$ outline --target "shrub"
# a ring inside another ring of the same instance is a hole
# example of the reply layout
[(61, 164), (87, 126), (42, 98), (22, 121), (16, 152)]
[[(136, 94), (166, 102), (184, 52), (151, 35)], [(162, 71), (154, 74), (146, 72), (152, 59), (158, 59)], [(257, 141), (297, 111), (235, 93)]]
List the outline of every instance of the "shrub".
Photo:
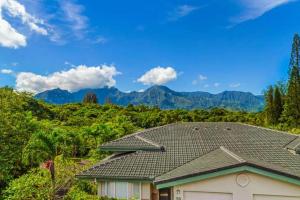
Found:
[(96, 195), (97, 191), (96, 187), (92, 182), (88, 181), (78, 180), (69, 191), (67, 195), (64, 199), (67, 200), (117, 200), (116, 198), (104, 197), (99, 197)]
[(96, 194), (96, 188), (94, 184), (93, 186), (93, 183), (86, 181), (78, 180), (71, 188), (67, 194), (68, 195), (64, 198), (67, 200), (100, 200), (100, 199)]
[(42, 169), (34, 169), (29, 172), (30, 173), (25, 174), (18, 178), (10, 182), (10, 183), (7, 188), (4, 192), (4, 199), (9, 200), (26, 200), (30, 199), (39, 200), (51, 199), (52, 193), (52, 186), (50, 173), (46, 170)]

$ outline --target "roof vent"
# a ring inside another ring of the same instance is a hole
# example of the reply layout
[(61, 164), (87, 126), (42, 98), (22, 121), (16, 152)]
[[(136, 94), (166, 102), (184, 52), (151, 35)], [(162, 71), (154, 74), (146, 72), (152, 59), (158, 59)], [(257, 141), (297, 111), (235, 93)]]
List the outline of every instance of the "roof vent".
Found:
[(194, 131), (198, 131), (199, 129), (199, 127), (194, 127), (193, 129)]
[(295, 153), (300, 155), (300, 147), (298, 147), (297, 149), (296, 147)]
[(289, 143), (286, 147), (287, 150), (296, 155), (296, 154), (300, 155), (300, 137), (296, 137), (293, 141)]

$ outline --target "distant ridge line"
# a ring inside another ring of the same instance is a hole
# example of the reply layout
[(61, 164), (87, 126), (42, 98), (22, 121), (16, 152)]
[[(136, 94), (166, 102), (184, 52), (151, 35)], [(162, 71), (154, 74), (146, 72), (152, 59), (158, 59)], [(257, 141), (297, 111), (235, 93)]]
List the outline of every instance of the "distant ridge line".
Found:
[(40, 93), (35, 96), (35, 98), (43, 100), (46, 102), (54, 104), (80, 103), (87, 92), (92, 92), (96, 94), (100, 104), (105, 104), (105, 99), (109, 98), (113, 104), (116, 104), (122, 106), (126, 106), (130, 104), (136, 105), (157, 106), (163, 109), (208, 109), (216, 107), (229, 109), (230, 110), (234, 110), (255, 112), (263, 110), (264, 104), (264, 99), (262, 95), (255, 95), (249, 92), (233, 91), (225, 91), (217, 94), (213, 94), (206, 92), (199, 91), (193, 92), (179, 92), (172, 90), (165, 86), (153, 86), (142, 92), (135, 92), (125, 93), (113, 87), (109, 88), (107, 87), (96, 89), (83, 89), (72, 93), (65, 90), (58, 89), (48, 90)]

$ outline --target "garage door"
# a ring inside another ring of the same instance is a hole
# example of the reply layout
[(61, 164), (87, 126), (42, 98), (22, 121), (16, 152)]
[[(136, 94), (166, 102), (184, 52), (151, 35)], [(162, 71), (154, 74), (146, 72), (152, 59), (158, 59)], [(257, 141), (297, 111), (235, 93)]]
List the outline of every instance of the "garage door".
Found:
[(233, 200), (232, 194), (223, 193), (219, 193), (201, 192), (195, 192), (187, 191), (185, 192), (184, 193), (184, 200)]
[(300, 197), (294, 197), (286, 196), (282, 196), (266, 195), (254, 195), (254, 196), (253, 200), (300, 200)]

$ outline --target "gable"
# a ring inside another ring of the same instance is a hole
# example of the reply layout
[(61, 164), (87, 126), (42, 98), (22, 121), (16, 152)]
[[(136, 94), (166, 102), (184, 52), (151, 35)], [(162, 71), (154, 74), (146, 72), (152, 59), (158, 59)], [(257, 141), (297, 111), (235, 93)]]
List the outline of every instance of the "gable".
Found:
[(193, 196), (200, 196), (204, 194), (210, 195), (215, 194), (221, 195), (227, 194), (227, 196), (233, 196), (233, 199), (254, 200), (273, 200), (277, 199), (284, 200), (300, 200), (300, 185), (297, 185), (286, 182), (255, 173), (249, 172), (244, 171), (220, 176), (200, 181), (193, 182), (177, 185), (173, 187), (174, 195), (175, 199), (179, 198), (184, 199), (185, 196), (191, 192), (198, 193)]
[(265, 177), (282, 182), (288, 183), (296, 185), (300, 187), (300, 179), (292, 177), (290, 177), (265, 170), (250, 166), (239, 166), (237, 167), (220, 170), (213, 172), (185, 178), (178, 179), (178, 180), (162, 182), (163, 183), (157, 182), (155, 184), (158, 189), (172, 187), (180, 185), (192, 183), (207, 180), (216, 178), (228, 175), (243, 173), (249, 173), (254, 174)]

